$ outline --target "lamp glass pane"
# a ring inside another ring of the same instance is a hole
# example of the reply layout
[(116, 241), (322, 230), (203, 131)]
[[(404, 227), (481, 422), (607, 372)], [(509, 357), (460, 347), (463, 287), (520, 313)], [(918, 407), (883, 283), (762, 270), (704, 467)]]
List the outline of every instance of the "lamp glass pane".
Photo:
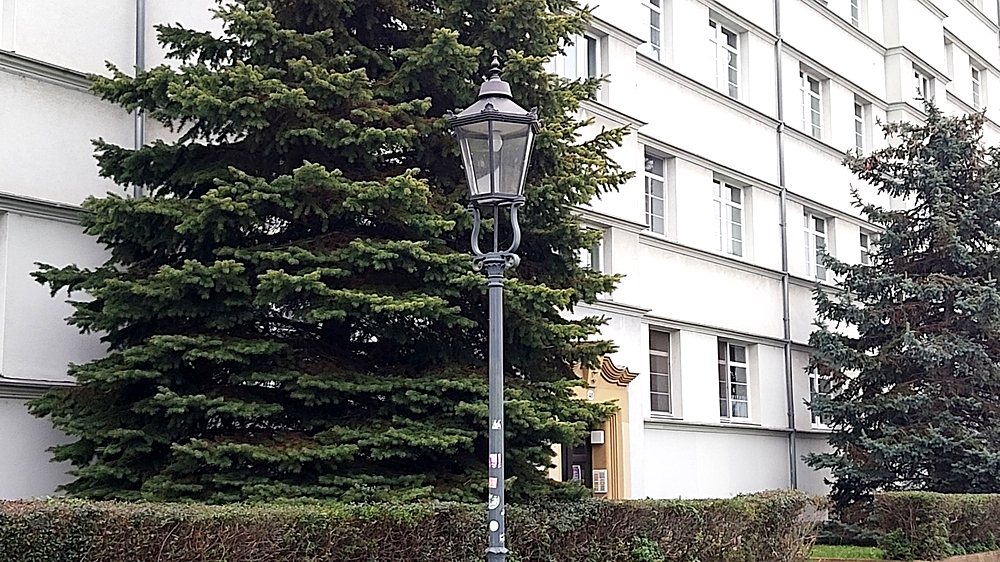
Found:
[(516, 196), (521, 194), (523, 189), (523, 180), (527, 162), (531, 132), (529, 125), (504, 123), (503, 144), (501, 151), (501, 179), (500, 188), (501, 192), (507, 195)]
[(488, 196), (495, 194), (510, 197), (516, 196), (521, 194), (526, 173), (526, 167), (533, 134), (530, 125), (491, 120), (485, 120), (481, 122), (467, 124), (455, 129), (462, 149), (463, 158), (470, 187), (470, 193), (473, 198)]
[(491, 182), (491, 168), (496, 168), (500, 160), (495, 153), (491, 164), (490, 154), (491, 142), (488, 122), (468, 124), (455, 129), (462, 150), (467, 179), (472, 197), (487, 195), (491, 194), (491, 183), (496, 185), (496, 181)]

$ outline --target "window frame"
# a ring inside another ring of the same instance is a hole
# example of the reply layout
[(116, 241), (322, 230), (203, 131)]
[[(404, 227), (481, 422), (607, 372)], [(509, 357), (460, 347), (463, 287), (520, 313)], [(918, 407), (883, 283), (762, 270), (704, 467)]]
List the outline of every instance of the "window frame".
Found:
[[(830, 248), (830, 225), (831, 221), (829, 217), (820, 215), (806, 209), (803, 214), (804, 218), (805, 253), (808, 278), (819, 281), (828, 281), (828, 270), (820, 261), (821, 252)], [(823, 227), (822, 231), (816, 229), (817, 221), (821, 221)], [(816, 242), (821, 237), (824, 245), (819, 246)]]
[[(716, 250), (721, 253), (737, 257), (746, 257), (746, 194), (747, 188), (719, 178), (713, 178), (713, 205), (716, 223)], [(733, 208), (739, 212), (739, 223), (733, 222)], [(739, 239), (733, 238), (734, 226), (738, 226), (739, 234)], [(739, 201), (732, 201), (731, 193), (739, 193)], [(731, 197), (724, 196), (727, 191)]]
[[(602, 60), (602, 37), (590, 32), (572, 35), (570, 44), (561, 45), (562, 53), (557, 53), (549, 62), (549, 70), (561, 77), (571, 80), (578, 80), (599, 77), (603, 75)], [(572, 73), (568, 72), (567, 69), (572, 69)]]
[(649, 17), (645, 24), (646, 27), (649, 31), (649, 40), (645, 42), (646, 54), (656, 61), (663, 62), (664, 36), (664, 0), (641, 0), (641, 6), (646, 9), (646, 13)]
[(810, 403), (809, 410), (811, 427), (818, 429), (829, 429), (831, 425), (827, 421), (813, 412), (811, 404), (816, 395), (822, 394), (829, 395), (831, 391), (831, 386), (832, 382), (829, 376), (825, 376), (815, 371), (809, 371), (809, 397)]
[[(663, 236), (667, 236), (668, 223), (667, 219), (668, 209), (667, 158), (645, 148), (644, 153), (644, 167), (643, 171), (644, 185), (645, 216), (647, 229), (651, 232)], [(656, 166), (650, 167), (650, 160), (660, 160), (662, 174), (657, 175), (654, 170)], [(662, 213), (658, 215), (654, 213), (653, 202), (660, 201)], [(660, 182), (660, 195), (656, 195), (652, 191), (653, 182)], [(662, 228), (657, 231), (655, 219), (659, 219)]]
[[(714, 66), (714, 89), (733, 99), (738, 99), (742, 90), (741, 85), (742, 73), (740, 67), (742, 60), (740, 53), (740, 44), (742, 32), (729, 24), (715, 17), (709, 17), (709, 41), (712, 51), (712, 59)], [(734, 45), (728, 44), (731, 35)], [(731, 78), (735, 74), (735, 81)]]
[(862, 0), (850, 0), (849, 13), (849, 20), (852, 26), (858, 29), (861, 29), (862, 17), (862, 8), (861, 4)]
[(601, 230), (602, 236), (600, 240), (596, 242), (588, 248), (580, 248), (578, 251), (580, 268), (587, 269), (600, 273), (604, 273), (604, 260), (605, 256), (604, 243), (604, 237), (607, 232), (597, 228), (584, 227), (587, 230), (594, 231)]
[(934, 79), (930, 74), (914, 65), (913, 70), (913, 99), (918, 100), (934, 100)]
[[(650, 378), (649, 386), (650, 406), (650, 413), (654, 415), (667, 416), (675, 416), (674, 396), (675, 392), (672, 376), (672, 350), (673, 338), (671, 332), (651, 326), (649, 327), (648, 344), (649, 372)], [(666, 341), (665, 349), (654, 348), (654, 334), (664, 336)], [(665, 367), (665, 372), (654, 371), (654, 357), (663, 359), (663, 363)], [(665, 383), (666, 391), (656, 389), (653, 383), (658, 380)], [(665, 397), (666, 409), (656, 407), (662, 406), (662, 402), (658, 403), (656, 397)]]
[(872, 240), (873, 236), (872, 233), (862, 229), (859, 233), (860, 260), (859, 264), (867, 266), (871, 265)]
[(872, 119), (872, 104), (861, 98), (856, 96), (854, 100), (854, 121), (855, 149), (860, 154), (866, 154), (871, 151), (871, 146), (870, 123)]
[[(816, 139), (822, 140), (823, 132), (823, 79), (801, 68), (800, 73), (800, 86), (802, 117), (802, 131), (809, 136)], [(815, 92), (812, 87), (814, 82), (816, 86)]]
[[(720, 418), (725, 421), (750, 422), (752, 417), (751, 404), (751, 390), (750, 345), (746, 343), (733, 341), (718, 337), (717, 344), (717, 352), (719, 392)], [(743, 352), (743, 362), (738, 361), (733, 358), (732, 348), (741, 348)], [(744, 399), (740, 400), (734, 393), (733, 385), (744, 387)], [(745, 415), (736, 415), (736, 404), (743, 404), (745, 409)], [(739, 369), (743, 369), (743, 381), (734, 380)]]
[(972, 92), (972, 106), (976, 111), (980, 111), (984, 105), (984, 82), (982, 78), (985, 71), (981, 68), (974, 64), (970, 65), (970, 69)]

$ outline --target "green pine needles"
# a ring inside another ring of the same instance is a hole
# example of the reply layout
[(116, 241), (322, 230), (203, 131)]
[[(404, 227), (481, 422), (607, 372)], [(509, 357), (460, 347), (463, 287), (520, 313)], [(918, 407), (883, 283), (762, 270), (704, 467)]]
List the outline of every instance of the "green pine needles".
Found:
[(1000, 492), (1000, 208), (1000, 149), (982, 146), (983, 114), (949, 118), (928, 104), (926, 124), (893, 123), (884, 127), (891, 146), (865, 157), (851, 156), (846, 162), (856, 174), (896, 200), (908, 202), (904, 211), (863, 204), (863, 216), (882, 229), (868, 265), (851, 265), (829, 258), (830, 269), (842, 280), (842, 291), (817, 290), (814, 295), (821, 327), (810, 338), (815, 350), (810, 369), (831, 380), (831, 394), (813, 399), (812, 412), (831, 423), (830, 453), (810, 455), (809, 465), (833, 472), (833, 497), (841, 506), (869, 499), (875, 490), (923, 490), (939, 492)]
[(628, 178), (606, 155), (624, 133), (610, 130), (582, 143), (576, 112), (597, 86), (596, 81), (572, 83), (545, 73), (544, 65), (563, 39), (581, 31), (587, 17), (571, 0), (384, 2), (369, 0), (233, 0), (216, 9), (225, 29), (220, 35), (163, 25), (159, 37), (177, 64), (93, 80), (96, 94), (174, 130), (173, 141), (157, 140), (137, 151), (97, 141), (100, 172), (122, 186), (139, 186), (147, 196), (136, 199), (113, 195), (86, 201), (85, 230), (110, 250), (107, 263), (91, 270), (42, 266), (35, 276), (53, 290), (85, 291), (93, 300), (77, 300), (70, 322), (86, 332), (103, 332), (109, 356), (71, 369), (78, 386), (54, 390), (32, 404), (33, 414), (49, 418), (76, 441), (54, 448), (54, 457), (76, 466), (67, 492), (85, 498), (223, 502), (307, 498), (351, 501), (437, 499), (475, 501), (484, 498), (487, 450), (487, 303), (484, 277), (471, 268), (465, 176), (443, 114), (472, 103), (493, 49), (505, 54), (504, 73), (521, 105), (538, 108), (543, 122), (528, 180), (521, 265), (510, 274), (506, 296), (507, 472), (515, 498), (561, 491), (539, 468), (550, 464), (553, 444), (579, 442), (613, 407), (572, 399), (573, 364), (592, 364), (613, 345), (596, 338), (601, 319), (568, 320), (563, 312), (613, 289), (616, 278), (578, 267), (577, 251), (594, 243), (596, 234), (584, 231), (571, 211)]

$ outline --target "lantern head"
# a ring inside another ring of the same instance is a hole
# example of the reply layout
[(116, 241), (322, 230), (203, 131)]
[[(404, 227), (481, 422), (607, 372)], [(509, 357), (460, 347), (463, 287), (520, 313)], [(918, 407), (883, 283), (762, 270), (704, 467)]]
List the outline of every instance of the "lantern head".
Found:
[(540, 127), (536, 110), (526, 111), (513, 101), (509, 84), (501, 79), (499, 56), (494, 52), (490, 75), (481, 87), (477, 101), (457, 115), (450, 115), (448, 120), (449, 126), (454, 131), (459, 142), (473, 205), (509, 205), (523, 200), (523, 193), (534, 137)]

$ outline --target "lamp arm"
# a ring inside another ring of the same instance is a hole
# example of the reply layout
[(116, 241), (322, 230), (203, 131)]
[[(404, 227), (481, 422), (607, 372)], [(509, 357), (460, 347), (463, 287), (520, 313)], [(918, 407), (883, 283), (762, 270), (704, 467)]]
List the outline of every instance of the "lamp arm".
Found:
[(509, 254), (515, 252), (519, 247), (521, 240), (521, 231), (518, 219), (518, 209), (522, 203), (520, 202), (514, 202), (510, 208), (510, 216), (513, 238), (512, 243), (505, 253)]
[(473, 214), (474, 221), (471, 236), (471, 247), (474, 256), (481, 257), (485, 255), (481, 250), (479, 244), (479, 236), (481, 228), (481, 223), (482, 221), (479, 209), (475, 205), (470, 205), (469, 208)]

